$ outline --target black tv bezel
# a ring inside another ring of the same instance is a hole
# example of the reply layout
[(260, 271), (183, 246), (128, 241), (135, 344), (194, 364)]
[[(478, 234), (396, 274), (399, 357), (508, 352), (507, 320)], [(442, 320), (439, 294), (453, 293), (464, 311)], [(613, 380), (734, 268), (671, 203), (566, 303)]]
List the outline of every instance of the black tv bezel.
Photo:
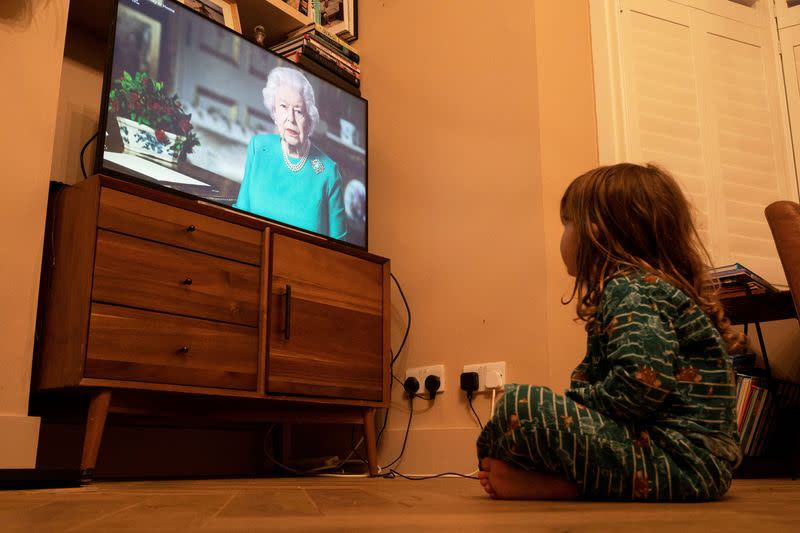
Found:
[[(336, 238), (231, 206), (191, 193), (163, 185), (155, 181), (144, 179), (104, 166), (104, 139), (107, 128), (109, 91), (113, 66), (114, 52), (116, 37), (116, 25), (118, 9), (121, 0), (114, 0), (107, 38), (107, 49), (102, 89), (100, 114), (93, 169), (93, 174), (101, 174), (131, 182), (194, 200), (217, 206), (264, 220), (276, 225), (319, 237), (328, 241), (368, 252), (369, 232), (369, 166), (368, 162), (369, 152), (369, 102), (361, 96), (353, 94), (314, 74), (300, 65), (285, 59), (281, 55), (261, 47), (236, 31), (212, 19), (206, 17), (177, 0), (164, 0), (179, 9), (184, 9), (231, 33), (236, 37), (280, 59), (289, 66), (300, 70), (325, 84), (335, 88), (363, 101), (365, 108), (364, 143), (364, 184), (366, 195), (364, 234), (364, 246), (346, 240)], [(146, 2), (150, 0), (139, 0)]]

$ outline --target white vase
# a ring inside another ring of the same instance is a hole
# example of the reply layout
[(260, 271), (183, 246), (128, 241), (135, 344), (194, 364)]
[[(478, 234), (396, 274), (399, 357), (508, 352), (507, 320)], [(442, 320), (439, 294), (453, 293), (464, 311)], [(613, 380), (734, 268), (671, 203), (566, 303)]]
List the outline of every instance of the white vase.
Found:
[(141, 124), (129, 119), (117, 116), (117, 121), (124, 146), (124, 152), (149, 159), (172, 168), (177, 167), (178, 154), (170, 148), (178, 141), (185, 141), (185, 136), (165, 132), (167, 140), (161, 143), (156, 137), (154, 129), (149, 126)]

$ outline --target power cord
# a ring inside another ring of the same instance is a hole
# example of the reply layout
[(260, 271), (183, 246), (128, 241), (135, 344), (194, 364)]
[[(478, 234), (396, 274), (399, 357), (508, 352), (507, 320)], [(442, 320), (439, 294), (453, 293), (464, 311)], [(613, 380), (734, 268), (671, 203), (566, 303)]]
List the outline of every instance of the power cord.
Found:
[(463, 372), (460, 376), (460, 388), (465, 391), (469, 406), (478, 422), (479, 426), (483, 431), (483, 425), (478, 414), (475, 410), (472, 401), (473, 397), (473, 393), (479, 389), (479, 374), (476, 372)]
[[(390, 370), (393, 380), (395, 380), (402, 384), (402, 383), (394, 374), (392, 369), (394, 364), (401, 354), (409, 334), (411, 322), (411, 314), (410, 307), (399, 282), (392, 272), (389, 273), (399, 291), (407, 312), (407, 323), (403, 338), (396, 354), (390, 351), (392, 354), (390, 365)], [(376, 449), (379, 445), (383, 434), (388, 423), (389, 409), (387, 406), (384, 416), (384, 420), (376, 438)]]
[[(352, 464), (355, 462), (350, 459), (355, 455), (358, 455), (357, 449), (364, 441), (363, 437), (355, 444), (353, 444), (353, 437), (351, 432), (351, 445), (352, 451), (344, 459), (333, 465), (328, 465), (301, 471), (283, 464), (273, 457), (268, 448), (267, 443), (270, 436), (276, 424), (272, 424), (264, 435), (263, 446), (263, 450), (266, 457), (273, 463), (286, 471), (299, 476), (317, 476), (340, 477), (369, 477), (369, 473), (359, 474), (338, 474), (326, 473), (326, 471), (342, 469), (346, 464)], [(366, 464), (367, 462), (359, 457), (359, 460), (354, 463), (358, 464)]]
[[(400, 453), (393, 461), (386, 465), (386, 468), (390, 469), (394, 465), (399, 462), (403, 455), (405, 450), (410, 430), (411, 423), (413, 416), (413, 400), (415, 395), (409, 395), (409, 416), (404, 438)], [(413, 381), (418, 381), (414, 378), (409, 378), (415, 380)]]
[(390, 272), (389, 274), (394, 281), (397, 287), (402, 299), (407, 312), (407, 324), (405, 332), (399, 348), (396, 354), (392, 357), (391, 362), (392, 367), (396, 361), (399, 357), (404, 347), (409, 333), (411, 322), (411, 313), (410, 308), (401, 286), (399, 282), (395, 276)]
[(472, 392), (468, 392), (467, 395), (468, 402), (469, 406), (477, 421), (481, 429), (482, 431), (484, 427), (478, 414), (475, 410), (472, 401)]
[(98, 138), (100, 132), (98, 131), (94, 133), (84, 145), (80, 153), (80, 164), (82, 172), (84, 179), (88, 178), (84, 163), (84, 155), (86, 150), (89, 145), (94, 139)]
[(380, 476), (387, 479), (391, 479), (398, 477), (414, 481), (420, 480), (424, 480), (442, 477), (458, 477), (468, 479), (478, 479), (477, 477), (471, 474), (465, 474), (453, 472), (447, 472), (438, 474), (417, 476), (403, 474), (393, 469), (389, 469), (387, 473)]

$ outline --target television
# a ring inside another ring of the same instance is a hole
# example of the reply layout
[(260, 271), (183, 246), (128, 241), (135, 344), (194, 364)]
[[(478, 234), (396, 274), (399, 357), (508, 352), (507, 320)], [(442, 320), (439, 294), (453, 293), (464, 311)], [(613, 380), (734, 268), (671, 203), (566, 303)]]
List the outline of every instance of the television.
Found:
[(367, 249), (367, 100), (313, 74), (250, 41), (234, 31), (173, 0), (116, 0), (109, 36), (95, 168), (95, 172), (144, 183), (261, 217), (270, 221)]

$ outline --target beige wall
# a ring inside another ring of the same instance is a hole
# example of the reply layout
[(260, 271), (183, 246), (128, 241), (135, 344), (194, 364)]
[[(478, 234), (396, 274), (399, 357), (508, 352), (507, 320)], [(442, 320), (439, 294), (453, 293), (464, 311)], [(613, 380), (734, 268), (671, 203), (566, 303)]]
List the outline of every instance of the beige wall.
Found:
[(51, 157), (68, 0), (31, 1), (27, 0), (4, 0), (0, 7), (0, 67), (4, 80), (0, 87), (0, 108), (4, 126), (0, 131), (0, 158), (3, 170), (4, 206), (0, 213), (0, 239), (4, 257), (0, 265), (0, 323), (3, 327), (0, 345), (0, 436), (0, 468), (27, 468), (34, 467), (38, 434), (38, 419), (27, 416), (32, 354), (45, 214)]
[[(517, 3), (513, 13), (497, 9), (487, 10), (484, 1), (436, 2), (419, 0), (402, 2), (363, 2), (359, 4), (360, 37), (358, 44), (365, 76), (364, 92), (370, 103), (370, 248), (389, 257), (412, 307), (413, 323), (407, 347), (394, 370), (402, 378), (406, 367), (445, 363), (447, 389), (432, 406), (418, 399), (401, 471), (413, 473), (472, 470), (475, 465), (475, 438), (479, 432), (457, 384), (464, 363), (506, 360), (508, 381), (550, 384), (562, 388), (583, 347), (583, 332), (570, 321), (572, 313), (558, 302), (570, 284), (562, 272), (559, 251), (560, 227), (557, 204), (564, 186), (576, 173), (596, 163), (587, 3), (583, 1)], [(399, 385), (395, 387), (388, 433), (380, 452), (381, 463), (397, 456), (409, 413)], [(404, 312), (397, 292), (393, 293), (395, 350), (401, 337)], [(481, 396), (474, 403), (485, 422), (489, 414), (489, 396)]]
[(548, 384), (555, 389), (562, 390), (568, 386), (571, 372), (584, 355), (586, 337), (582, 323), (575, 322), (575, 303), (561, 305), (561, 301), (572, 293), (574, 279), (568, 276), (561, 260), (559, 249), (562, 228), (559, 211), (560, 199), (568, 184), (580, 174), (598, 165), (598, 147), (595, 116), (594, 82), (592, 72), (591, 42), (588, 0), (551, 1), (540, 1), (536, 0), (536, 48), (540, 117), (539, 126), (543, 199), (544, 233), (547, 262), (546, 302), (548, 311), (548, 327), (547, 336), (550, 374)]

